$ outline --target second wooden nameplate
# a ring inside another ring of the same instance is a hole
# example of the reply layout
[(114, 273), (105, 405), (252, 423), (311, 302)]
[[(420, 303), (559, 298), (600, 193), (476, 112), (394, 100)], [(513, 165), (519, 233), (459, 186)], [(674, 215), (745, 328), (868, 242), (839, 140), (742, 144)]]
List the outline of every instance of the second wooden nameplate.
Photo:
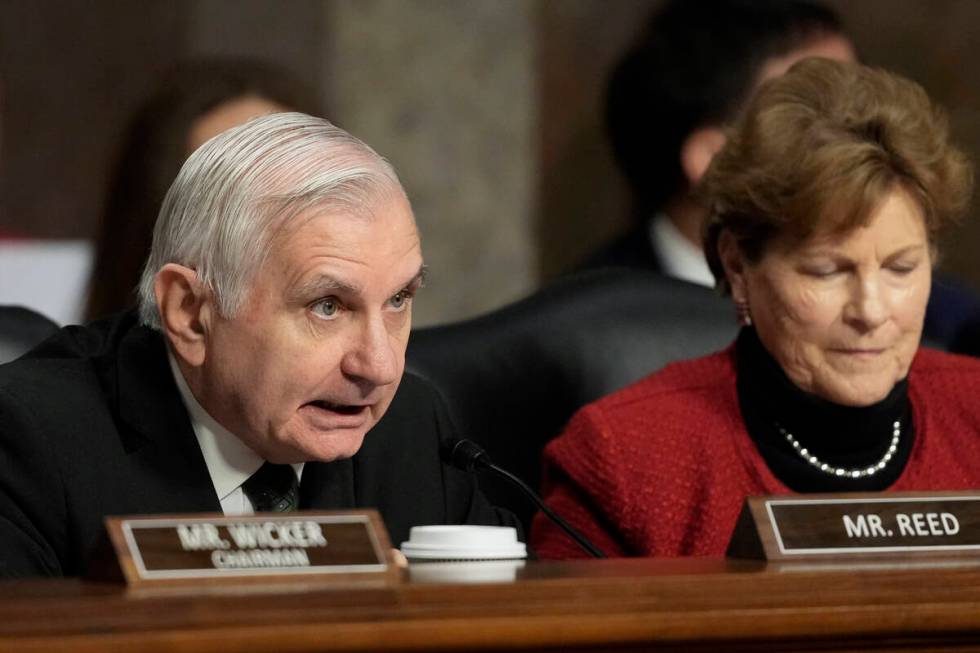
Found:
[(980, 554), (980, 492), (861, 493), (749, 497), (744, 505), (727, 552), (728, 556), (782, 561), (806, 558), (835, 559), (869, 557), (944, 557)]

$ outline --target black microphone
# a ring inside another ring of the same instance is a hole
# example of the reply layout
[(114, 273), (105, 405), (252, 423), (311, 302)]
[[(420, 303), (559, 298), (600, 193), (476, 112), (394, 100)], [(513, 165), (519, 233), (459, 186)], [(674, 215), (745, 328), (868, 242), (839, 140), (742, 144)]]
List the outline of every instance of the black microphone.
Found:
[(603, 552), (546, 505), (543, 501), (526, 483), (510, 472), (492, 463), (491, 459), (484, 449), (469, 439), (458, 439), (450, 442), (443, 452), (443, 458), (446, 463), (458, 469), (468, 472), (488, 470), (500, 475), (519, 487), (522, 491), (547, 517), (593, 557), (598, 558), (606, 558)]

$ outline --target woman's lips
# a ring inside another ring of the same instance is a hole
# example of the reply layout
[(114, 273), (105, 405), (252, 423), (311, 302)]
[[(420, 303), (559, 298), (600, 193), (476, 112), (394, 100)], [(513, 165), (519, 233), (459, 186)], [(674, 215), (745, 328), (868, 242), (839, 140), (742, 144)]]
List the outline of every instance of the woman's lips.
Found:
[(838, 354), (861, 358), (874, 358), (886, 351), (886, 348), (833, 348), (831, 351)]

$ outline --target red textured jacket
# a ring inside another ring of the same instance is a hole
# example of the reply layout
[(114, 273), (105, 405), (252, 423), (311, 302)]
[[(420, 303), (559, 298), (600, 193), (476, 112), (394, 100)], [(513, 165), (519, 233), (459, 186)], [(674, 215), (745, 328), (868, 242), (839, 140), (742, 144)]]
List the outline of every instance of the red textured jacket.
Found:
[[(610, 556), (723, 556), (745, 497), (752, 495), (783, 494), (792, 492), (771, 473), (748, 434), (738, 406), (734, 346), (725, 351), (702, 358), (673, 364), (625, 389), (584, 407), (573, 417), (563, 434), (545, 448), (544, 500)], [(915, 357), (909, 376), (909, 396), (917, 436), (905, 470), (889, 490), (954, 490), (980, 487), (980, 360), (923, 349)], [(542, 558), (582, 557), (586, 554), (538, 513), (532, 527), (531, 544)]]

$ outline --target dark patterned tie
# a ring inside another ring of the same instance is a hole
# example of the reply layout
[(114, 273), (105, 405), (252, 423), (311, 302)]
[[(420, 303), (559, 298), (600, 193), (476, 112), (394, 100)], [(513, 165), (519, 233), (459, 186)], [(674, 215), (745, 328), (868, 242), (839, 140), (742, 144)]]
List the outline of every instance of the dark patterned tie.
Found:
[(298, 504), (298, 481), (292, 465), (266, 463), (242, 484), (243, 491), (250, 501), (255, 512), (289, 512), (297, 510)]

